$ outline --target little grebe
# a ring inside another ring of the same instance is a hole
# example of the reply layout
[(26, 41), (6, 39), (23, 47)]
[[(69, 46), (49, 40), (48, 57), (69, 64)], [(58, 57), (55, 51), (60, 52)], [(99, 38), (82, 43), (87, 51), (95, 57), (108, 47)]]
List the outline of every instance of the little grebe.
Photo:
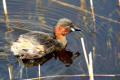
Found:
[(75, 28), (73, 24), (72, 25), (72, 21), (66, 18), (63, 18), (59, 20), (58, 21), (55, 26), (54, 29), (54, 36), (51, 35), (47, 33), (38, 31), (34, 31), (30, 32), (20, 35), (20, 37), (12, 43), (11, 50), (15, 56), (19, 56), (23, 58), (30, 58), (41, 57), (46, 54), (48, 54), (54, 51), (58, 51), (63, 49), (65, 48), (67, 43), (66, 36), (65, 36), (66, 34), (71, 32), (74, 31), (82, 31), (80, 30)]

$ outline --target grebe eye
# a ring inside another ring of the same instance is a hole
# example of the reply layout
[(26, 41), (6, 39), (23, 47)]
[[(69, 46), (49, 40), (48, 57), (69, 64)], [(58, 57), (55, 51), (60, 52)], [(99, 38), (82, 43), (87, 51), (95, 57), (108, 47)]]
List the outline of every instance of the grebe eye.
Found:
[(74, 26), (73, 22), (72, 24), (71, 22), (70, 27), (73, 28)]

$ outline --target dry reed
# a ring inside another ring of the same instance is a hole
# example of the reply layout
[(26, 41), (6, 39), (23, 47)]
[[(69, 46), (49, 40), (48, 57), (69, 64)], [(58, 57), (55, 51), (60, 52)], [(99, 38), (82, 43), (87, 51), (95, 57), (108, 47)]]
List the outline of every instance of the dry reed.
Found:
[(40, 70), (40, 63), (38, 66), (38, 72), (39, 80), (41, 80), (41, 76), (40, 78), (41, 75)]
[(93, 46), (93, 57), (95, 57), (95, 46)]
[(87, 54), (85, 47), (84, 40), (85, 39), (81, 38), (81, 41), (84, 54), (85, 59), (87, 66), (89, 72), (89, 67)]
[[(68, 77), (66, 78), (71, 77), (88, 77), (90, 75), (84, 74), (78, 74), (76, 75), (56, 75), (46, 76), (42, 76), (41, 79), (52, 78), (58, 78), (65, 77), (63, 78)], [(113, 77), (120, 76), (120, 74), (94, 74), (95, 77)], [(38, 80), (40, 78), (31, 78), (29, 79), (22, 79), (25, 80)]]
[(96, 32), (96, 27), (95, 24), (96, 26), (95, 21), (95, 16), (93, 4), (93, 0), (90, 0), (90, 4), (92, 13), (93, 24), (94, 32)]
[(20, 79), (22, 79), (23, 75), (22, 76), (24, 67), (21, 63), (19, 66), (21, 66), (20, 71)]
[(13, 69), (11, 65), (8, 66), (9, 75), (9, 79), (12, 80), (13, 78), (13, 74), (12, 76), (13, 71), (12, 73)]
[[(81, 8), (77, 6), (66, 3), (60, 1), (54, 0), (50, 0), (52, 1), (64, 6), (65, 6), (76, 9), (81, 11), (92, 15), (92, 13), (89, 11), (85, 9)], [(102, 19), (110, 21), (116, 23), (120, 24), (120, 22), (111, 18), (106, 17), (96, 14), (94, 14), (96, 16)]]
[(8, 14), (7, 9), (6, 0), (3, 0), (3, 6), (5, 18), (6, 22), (8, 19)]
[(93, 71), (93, 64), (92, 57), (92, 53), (90, 51), (89, 56), (89, 76), (90, 80), (94, 80)]
[(89, 63), (88, 61), (86, 49), (85, 50), (84, 38), (81, 38), (82, 47), (83, 49), (84, 55), (86, 62), (89, 74), (90, 80), (94, 80), (93, 73), (93, 68), (92, 63), (93, 65), (92, 60), (92, 53), (90, 51), (89, 58)]

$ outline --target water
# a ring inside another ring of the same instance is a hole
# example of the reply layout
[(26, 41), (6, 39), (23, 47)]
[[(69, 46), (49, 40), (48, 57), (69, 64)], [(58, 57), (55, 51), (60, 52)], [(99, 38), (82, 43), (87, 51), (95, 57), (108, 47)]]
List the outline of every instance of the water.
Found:
[[(75, 25), (85, 31), (80, 32), (77, 32), (71, 33), (67, 36), (68, 44), (66, 50), (68, 50), (71, 52), (67, 52), (66, 57), (67, 55), (67, 59), (66, 61), (64, 57), (64, 60), (60, 60), (59, 58), (55, 59), (56, 58), (48, 54), (47, 58), (44, 58), (40, 60), (36, 60), (35, 63), (34, 62), (34, 60), (30, 61), (35, 65), (39, 65), (37, 63), (43, 64), (41, 66), (41, 76), (62, 75), (71, 75), (88, 74), (86, 63), (84, 57), (83, 51), (80, 38), (83, 37), (85, 41), (85, 45), (88, 54), (91, 50), (94, 54), (93, 59), (93, 66), (94, 74), (113, 74), (117, 75), (120, 74), (120, 30), (119, 26), (120, 22), (119, 17), (120, 16), (119, 11), (118, 1), (116, 0), (98, 0), (93, 2), (94, 6), (95, 18), (96, 19), (95, 24), (96, 28), (96, 32), (93, 32), (94, 28), (93, 27), (94, 25), (91, 14), (88, 12), (84, 12), (83, 8), (84, 9), (88, 9), (86, 10), (91, 11), (89, 1), (81, 0), (69, 0), (63, 1), (65, 0), (59, 0), (63, 3), (58, 2), (55, 2), (51, 0), (29, 0), (31, 1), (25, 0), (8, 0), (7, 3), (8, 14), (9, 22), (5, 22), (4, 19), (4, 14), (2, 5), (2, 1), (0, 4), (0, 58), (0, 79), (4, 80), (8, 80), (9, 78), (9, 70), (8, 70), (11, 66), (12, 74), (13, 78), (18, 80), (30, 78), (37, 78), (38, 76), (38, 66), (32, 66), (34, 65), (33, 64), (26, 64), (26, 65), (31, 67), (26, 67), (23, 63), (19, 62), (13, 55), (10, 49), (11, 42), (15, 40), (21, 34), (25, 33), (29, 31), (34, 31), (34, 30), (52, 33), (53, 28), (57, 20), (64, 17), (71, 19)], [(44, 78), (41, 80), (87, 80), (90, 78), (88, 77), (82, 77), (78, 76), (80, 77), (62, 77)], [(119, 80), (120, 76), (111, 77), (107, 76), (106, 77), (102, 76), (101, 77), (99, 76), (100, 77), (95, 77), (96, 80)], [(70, 56), (75, 54), (76, 52), (80, 52), (80, 56), (77, 56), (72, 62)], [(94, 48), (95, 46), (95, 51), (93, 50)], [(68, 60), (69, 63), (67, 63), (67, 60)], [(65, 4), (64, 3), (67, 3), (67, 5)]]

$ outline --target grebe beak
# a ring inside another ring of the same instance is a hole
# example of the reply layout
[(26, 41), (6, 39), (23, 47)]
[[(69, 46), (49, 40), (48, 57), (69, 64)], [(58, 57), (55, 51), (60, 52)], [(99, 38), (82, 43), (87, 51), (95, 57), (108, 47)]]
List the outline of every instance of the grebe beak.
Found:
[(71, 31), (82, 31), (82, 30), (76, 27), (73, 28), (72, 26)]

